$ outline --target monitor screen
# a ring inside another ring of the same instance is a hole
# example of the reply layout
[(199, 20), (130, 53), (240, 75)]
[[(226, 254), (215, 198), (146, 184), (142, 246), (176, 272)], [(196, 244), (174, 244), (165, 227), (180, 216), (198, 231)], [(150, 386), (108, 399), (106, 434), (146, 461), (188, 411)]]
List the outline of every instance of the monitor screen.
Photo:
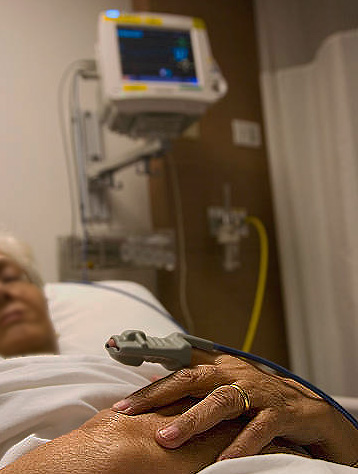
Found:
[(117, 26), (117, 32), (120, 51), (123, 80), (148, 81), (174, 82), (198, 84), (191, 42), (190, 32), (165, 29), (143, 28), (123, 26)]

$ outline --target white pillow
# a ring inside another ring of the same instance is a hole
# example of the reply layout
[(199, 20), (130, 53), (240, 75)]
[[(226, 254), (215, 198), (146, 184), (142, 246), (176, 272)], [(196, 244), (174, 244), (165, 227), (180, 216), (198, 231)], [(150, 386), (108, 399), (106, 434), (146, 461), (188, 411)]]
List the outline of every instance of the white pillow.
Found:
[[(110, 356), (104, 346), (111, 335), (119, 334), (128, 329), (139, 329), (152, 336), (162, 337), (174, 332), (182, 332), (181, 328), (172, 320), (145, 304), (141, 300), (157, 308), (164, 313), (167, 313), (165, 309), (155, 297), (144, 287), (134, 282), (122, 281), (104, 281), (93, 284), (73, 283), (51, 283), (45, 285), (45, 293), (48, 299), (50, 315), (56, 331), (59, 335), (59, 348), (61, 354), (84, 354)], [(154, 367), (150, 372), (162, 374), (170, 373), (157, 364), (143, 364)], [(144, 368), (144, 373), (148, 373), (147, 368)], [(143, 370), (139, 368), (138, 372), (143, 373)], [(112, 290), (118, 290), (124, 293), (121, 293)], [(100, 287), (105, 286), (109, 288)]]

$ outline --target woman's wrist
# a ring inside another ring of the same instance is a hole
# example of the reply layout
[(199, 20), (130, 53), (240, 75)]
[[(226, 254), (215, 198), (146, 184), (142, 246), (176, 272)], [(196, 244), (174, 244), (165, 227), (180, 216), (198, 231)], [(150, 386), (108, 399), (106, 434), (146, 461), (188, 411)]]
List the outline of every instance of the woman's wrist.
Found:
[(92, 441), (91, 437), (86, 435), (83, 430), (73, 430), (73, 431), (55, 439), (33, 450), (22, 456), (14, 462), (4, 468), (2, 472), (5, 474), (22, 474), (25, 472), (32, 472), (38, 474), (72, 474), (74, 471), (77, 474), (97, 474), (104, 473), (109, 474), (110, 461), (105, 449), (101, 450)]
[(325, 440), (322, 444), (322, 455), (326, 460), (345, 465), (352, 466), (357, 463), (358, 457), (358, 430), (336, 410), (332, 409), (331, 423), (325, 423)]

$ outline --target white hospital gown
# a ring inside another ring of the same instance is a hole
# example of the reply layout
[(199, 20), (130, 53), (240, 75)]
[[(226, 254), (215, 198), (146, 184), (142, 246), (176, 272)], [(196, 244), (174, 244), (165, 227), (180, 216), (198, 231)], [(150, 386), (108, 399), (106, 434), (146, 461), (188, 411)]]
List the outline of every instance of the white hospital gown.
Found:
[[(109, 407), (115, 402), (149, 383), (148, 379), (133, 368), (128, 368), (105, 356), (83, 355), (35, 355), (37, 356), (18, 357), (0, 360), (0, 468), (4, 467), (35, 448), (78, 427), (101, 410)], [(273, 473), (277, 474), (305, 472), (305, 474), (322, 473), (339, 473), (352, 472), (350, 468), (320, 461), (315, 461), (295, 456), (274, 454), (221, 462), (204, 469), (201, 474), (236, 474)]]

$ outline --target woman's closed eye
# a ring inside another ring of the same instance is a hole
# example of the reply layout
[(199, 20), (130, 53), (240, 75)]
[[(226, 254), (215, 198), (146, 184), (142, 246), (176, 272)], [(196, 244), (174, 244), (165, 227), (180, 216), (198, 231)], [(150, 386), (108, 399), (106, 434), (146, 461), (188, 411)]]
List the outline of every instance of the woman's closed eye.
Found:
[(21, 281), (22, 281), (27, 278), (23, 271), (20, 271), (16, 268), (11, 267), (7, 267), (1, 272), (0, 273), (0, 281), (5, 284)]

